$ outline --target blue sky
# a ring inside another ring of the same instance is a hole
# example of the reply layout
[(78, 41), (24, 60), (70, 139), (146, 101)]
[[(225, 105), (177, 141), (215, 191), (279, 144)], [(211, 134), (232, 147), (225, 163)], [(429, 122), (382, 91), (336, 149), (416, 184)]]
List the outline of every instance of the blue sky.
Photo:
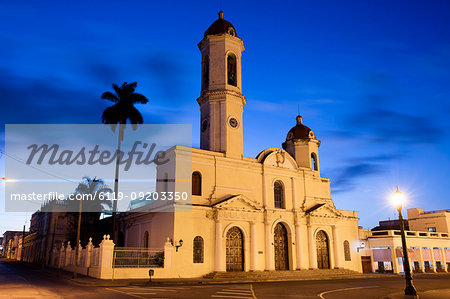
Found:
[[(447, 187), (450, 171), (450, 145), (448, 112), (450, 108), (450, 1), (390, 1), (222, 1), (226, 19), (232, 22), (246, 46), (242, 59), (242, 82), (247, 104), (244, 108), (244, 151), (246, 156), (254, 157), (265, 148), (280, 147), (289, 129), (294, 125), (298, 105), (306, 125), (312, 128), (322, 143), (319, 154), (322, 175), (331, 179), (332, 197), (338, 209), (359, 210), (360, 225), (373, 228), (379, 220), (397, 217), (386, 198), (398, 185), (408, 196), (408, 207), (418, 207), (427, 210), (450, 208)], [(187, 123), (193, 125), (193, 145), (199, 146), (199, 110), (196, 100), (200, 92), (200, 53), (196, 45), (203, 37), (203, 33), (217, 17), (221, 1), (79, 1), (68, 3), (57, 1), (10, 1), (2, 4), (0, 15), (0, 114), (4, 124), (27, 123), (100, 123), (102, 111), (110, 104), (99, 97), (103, 92), (111, 89), (111, 83), (138, 81), (137, 91), (147, 96), (151, 102), (138, 107), (143, 113), (145, 123)], [(5, 213), (0, 207), (0, 234), (6, 229), (19, 229), (30, 215)], [(4, 173), (4, 159), (0, 157), (0, 178)]]

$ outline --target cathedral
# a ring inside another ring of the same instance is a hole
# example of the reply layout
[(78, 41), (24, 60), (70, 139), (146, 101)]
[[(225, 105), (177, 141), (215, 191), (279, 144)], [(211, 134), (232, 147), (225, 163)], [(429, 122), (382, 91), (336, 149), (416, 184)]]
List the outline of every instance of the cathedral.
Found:
[[(219, 17), (205, 32), (203, 38), (198, 44), (202, 56), (201, 93), (197, 100), (200, 110), (200, 149), (176, 145), (167, 151), (172, 162), (158, 166), (156, 191), (192, 191), (192, 201), (187, 212), (186, 205), (174, 203), (169, 206), (152, 204), (150, 210), (122, 215), (120, 220), (124, 231), (125, 247), (162, 248), (169, 239), (176, 248), (172, 257), (173, 277), (198, 277), (212, 272), (317, 269), (348, 269), (361, 272), (361, 258), (358, 252), (358, 222), (357, 211), (338, 210), (332, 202), (329, 179), (320, 176), (319, 142), (313, 130), (304, 125), (302, 116), (297, 116), (291, 129), (286, 128), (286, 137), (281, 148), (274, 147), (263, 150), (255, 158), (243, 157), (243, 111), (247, 100), (242, 93), (241, 60), (244, 44), (233, 25), (224, 19), (224, 13), (219, 11)], [(189, 170), (189, 180), (177, 179), (181, 168)]]

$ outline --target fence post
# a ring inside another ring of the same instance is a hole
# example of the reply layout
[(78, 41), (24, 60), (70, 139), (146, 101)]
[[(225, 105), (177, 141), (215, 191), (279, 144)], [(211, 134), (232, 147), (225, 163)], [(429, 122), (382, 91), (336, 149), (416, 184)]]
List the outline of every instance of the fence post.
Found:
[(85, 266), (88, 268), (90, 267), (91, 261), (91, 257), (93, 246), (92, 242), (92, 238), (89, 238), (89, 241), (86, 247), (86, 262)]
[(174, 248), (171, 241), (169, 237), (168, 236), (164, 245), (164, 268), (170, 268), (172, 263), (172, 259), (173, 251)]
[(65, 259), (65, 250), (64, 243), (62, 243), (60, 250), (58, 264), (58, 268), (62, 268), (64, 267)]
[[(78, 247), (78, 254), (77, 261), (74, 262), (74, 264), (77, 263), (77, 265), (80, 265), (80, 262), (82, 253), (82, 249), (83, 249), (81, 245), (81, 240), (79, 240)], [(76, 248), (75, 249), (76, 251)]]
[(112, 276), (112, 271), (113, 255), (114, 249), (115, 243), (114, 245), (113, 240), (110, 240), (110, 235), (104, 235), (103, 239), (99, 246), (99, 259), (100, 275), (100, 279), (109, 278), (113, 277)]
[(64, 267), (65, 267), (69, 265), (70, 265), (71, 261), (72, 254), (70, 253), (72, 253), (72, 249), (70, 243), (70, 242), (69, 240), (65, 251), (65, 260)]

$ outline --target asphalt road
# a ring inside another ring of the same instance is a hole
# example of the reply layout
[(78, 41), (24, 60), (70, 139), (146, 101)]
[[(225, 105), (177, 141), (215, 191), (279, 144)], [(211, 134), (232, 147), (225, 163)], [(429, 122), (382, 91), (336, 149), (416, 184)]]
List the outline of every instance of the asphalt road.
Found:
[[(364, 279), (352, 279), (287, 282), (266, 282), (235, 284), (192, 285), (145, 285), (107, 286), (84, 285), (72, 281), (68, 275), (43, 271), (36, 267), (25, 266), (17, 263), (8, 263), (0, 260), (0, 299), (31, 298), (136, 298), (192, 298), (235, 299), (294, 298), (317, 298), (326, 299), (341, 298), (348, 299), (355, 298), (359, 299), (372, 298), (402, 298), (401, 293), (404, 287), (404, 279), (400, 277), (384, 277)], [(450, 298), (450, 274), (445, 276), (439, 275), (424, 275), (415, 278), (414, 282), (421, 298)]]

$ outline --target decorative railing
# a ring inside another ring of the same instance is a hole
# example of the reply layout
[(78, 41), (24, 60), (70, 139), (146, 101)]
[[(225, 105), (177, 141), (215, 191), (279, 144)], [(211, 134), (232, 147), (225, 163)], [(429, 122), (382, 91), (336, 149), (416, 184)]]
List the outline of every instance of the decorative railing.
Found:
[(143, 267), (156, 267), (154, 268), (164, 267), (164, 249), (151, 249), (139, 248), (119, 247), (114, 249), (113, 268), (123, 268), (134, 267), (138, 268)]
[[(450, 234), (446, 233), (424, 232), (418, 231), (405, 231), (407, 237), (414, 237), (439, 238), (448, 239)], [(380, 231), (371, 231), (369, 237), (376, 237), (395, 236), (399, 236), (401, 235), (401, 231), (397, 230), (382, 230)]]
[(99, 261), (100, 257), (99, 252), (100, 252), (100, 248), (93, 248), (92, 250), (90, 263), (91, 267), (98, 267), (99, 265)]

